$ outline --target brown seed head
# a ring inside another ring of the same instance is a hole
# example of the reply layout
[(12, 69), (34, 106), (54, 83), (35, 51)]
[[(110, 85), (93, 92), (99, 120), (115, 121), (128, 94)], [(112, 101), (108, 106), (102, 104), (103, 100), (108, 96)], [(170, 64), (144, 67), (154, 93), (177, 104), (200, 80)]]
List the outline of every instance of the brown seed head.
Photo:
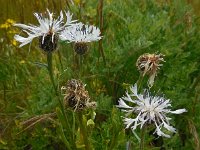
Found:
[(142, 55), (138, 58), (138, 59), (136, 63), (136, 65), (138, 69), (143, 76), (145, 76), (145, 74), (149, 75), (150, 76), (149, 81), (148, 83), (150, 87), (152, 87), (154, 82), (154, 79), (157, 74), (157, 70), (161, 69), (160, 68), (160, 66), (162, 66), (161, 62), (164, 62), (164, 58), (163, 60), (164, 55), (162, 54), (152, 54), (146, 53)]
[(65, 95), (64, 100), (65, 106), (72, 107), (70, 108), (74, 109), (74, 111), (78, 110), (78, 111), (82, 110), (86, 108), (92, 108), (91, 105), (91, 104), (95, 102), (89, 102), (90, 98), (88, 92), (85, 88), (86, 85), (81, 82), (83, 81), (74, 79), (68, 81), (66, 86), (61, 88), (65, 90), (65, 94), (63, 95)]

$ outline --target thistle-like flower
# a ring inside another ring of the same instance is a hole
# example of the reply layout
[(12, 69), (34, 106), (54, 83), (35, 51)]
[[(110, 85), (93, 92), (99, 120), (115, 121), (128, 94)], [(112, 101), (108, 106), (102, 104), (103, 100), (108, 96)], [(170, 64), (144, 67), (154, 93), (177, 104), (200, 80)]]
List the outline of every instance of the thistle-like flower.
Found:
[(147, 74), (149, 75), (148, 86), (151, 87), (153, 86), (155, 77), (157, 74), (157, 70), (159, 70), (162, 65), (161, 63), (160, 65), (160, 62), (164, 62), (164, 58), (163, 60), (164, 55), (160, 54), (152, 54), (146, 53), (142, 55), (141, 55), (138, 59), (136, 63), (136, 65), (138, 69), (144, 77), (146, 73)]
[(53, 16), (53, 13), (49, 13), (51, 12), (47, 9), (47, 12), (49, 17), (47, 18), (43, 17), (42, 14), (36, 13), (34, 13), (35, 16), (39, 23), (39, 25), (37, 26), (31, 24), (29, 25), (22, 24), (18, 23), (13, 25), (22, 28), (25, 33), (27, 33), (28, 37), (23, 37), (19, 35), (18, 34), (14, 36), (15, 40), (20, 42), (21, 43), (19, 47), (21, 47), (29, 43), (31, 43), (34, 38), (38, 37), (39, 39), (39, 47), (45, 51), (48, 52), (50, 52), (56, 49), (59, 36), (59, 33), (66, 27), (70, 25), (75, 21), (73, 20), (72, 19), (72, 14), (71, 16), (69, 12), (66, 13), (65, 11), (66, 18), (67, 16), (67, 20), (64, 24), (64, 16), (62, 11), (61, 10), (60, 15), (56, 20)]
[[(170, 109), (171, 105), (170, 100), (163, 97), (157, 96), (151, 96), (148, 90), (145, 90), (143, 94), (138, 94), (137, 87), (136, 83), (134, 86), (130, 88), (130, 95), (127, 91), (125, 96), (119, 99), (119, 105), (117, 105), (117, 107), (122, 109), (122, 111), (126, 112), (126, 117), (124, 117), (124, 123), (128, 129), (130, 126), (132, 130), (135, 130), (139, 124), (141, 129), (144, 125), (150, 124), (154, 124), (156, 128), (154, 134), (157, 133), (158, 136), (162, 136), (170, 138), (170, 135), (166, 134), (162, 131), (160, 130), (163, 128), (167, 129), (167, 130), (175, 133), (176, 129), (169, 124), (169, 120), (171, 120), (171, 118), (167, 117), (167, 114), (180, 114), (188, 111), (185, 109), (180, 109), (173, 111)], [(137, 114), (136, 118), (130, 118), (134, 115), (132, 114)], [(126, 103), (133, 104), (133, 106), (130, 106)]]
[(102, 33), (100, 32), (99, 28), (96, 27), (91, 25), (85, 25), (82, 23), (77, 23), (73, 25), (65, 28), (65, 30), (61, 32), (60, 37), (61, 40), (68, 41), (70, 44), (70, 42), (74, 42), (74, 49), (76, 53), (81, 55), (85, 54), (88, 48), (88, 47), (87, 43), (100, 40), (103, 37), (99, 35)]
[(70, 107), (74, 109), (74, 111), (78, 111), (82, 110), (86, 108), (95, 108), (96, 106), (96, 102), (90, 102), (90, 98), (88, 92), (85, 88), (86, 85), (81, 82), (80, 80), (72, 79), (67, 82), (67, 85), (62, 87), (61, 90), (65, 90), (64, 96), (65, 94), (64, 100), (65, 106)]

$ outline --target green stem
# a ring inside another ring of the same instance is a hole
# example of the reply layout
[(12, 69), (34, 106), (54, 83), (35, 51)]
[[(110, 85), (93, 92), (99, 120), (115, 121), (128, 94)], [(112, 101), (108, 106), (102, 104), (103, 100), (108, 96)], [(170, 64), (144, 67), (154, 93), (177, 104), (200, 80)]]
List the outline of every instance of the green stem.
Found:
[(145, 136), (145, 131), (146, 129), (145, 124), (141, 130), (141, 137), (140, 146), (140, 150), (144, 150)]
[[(101, 36), (103, 32), (103, 0), (99, 0), (98, 8), (99, 22), (101, 32)], [(104, 52), (103, 47), (102, 39), (100, 40), (99, 41), (99, 50), (101, 55), (103, 59), (104, 65), (106, 65), (106, 61)]]
[[(65, 112), (64, 105), (60, 97), (61, 97), (60, 93), (58, 92), (57, 87), (54, 80), (54, 76), (52, 66), (52, 53), (47, 53), (47, 58), (48, 70), (51, 81), (55, 91), (56, 96), (58, 96), (59, 105), (65, 120), (67, 128), (67, 131), (71, 131), (71, 130), (70, 125)], [(73, 135), (71, 134), (71, 142), (72, 142), (74, 147), (76, 148), (73, 138)], [(71, 133), (73, 132), (69, 132)]]
[(139, 92), (140, 90), (144, 76), (143, 76), (141, 73), (137, 82), (137, 86)]
[(116, 144), (116, 141), (117, 135), (114, 134), (112, 137), (111, 143), (109, 149), (109, 150), (113, 150)]
[(73, 122), (72, 127), (72, 131), (73, 139), (75, 139), (75, 121), (76, 121), (75, 117), (75, 113), (76, 112), (72, 111)]
[(58, 56), (61, 67), (61, 70), (63, 70), (63, 65), (61, 59), (61, 54), (59, 50), (58, 52)]
[(83, 61), (83, 56), (81, 55), (79, 55), (79, 65), (78, 63), (79, 71), (79, 79), (82, 75), (82, 71), (83, 63), (82, 65)]
[(52, 54), (51, 52), (47, 53), (47, 57), (48, 69), (50, 78), (56, 94), (57, 97), (58, 95), (58, 99), (60, 106), (60, 107), (62, 111), (63, 115), (65, 115), (64, 108), (62, 101), (60, 98), (59, 94), (57, 90), (56, 84), (55, 84), (53, 71), (52, 66)]
[(56, 85), (54, 79), (52, 67), (52, 54), (50, 51), (48, 54), (47, 52), (47, 57), (48, 69), (50, 78), (55, 91), (56, 95), (58, 95), (58, 93)]
[(67, 140), (63, 130), (62, 126), (60, 126), (60, 136), (61, 136), (63, 141), (66, 146), (67, 150), (72, 150), (68, 141)]
[(64, 105), (61, 100), (59, 95), (59, 102), (62, 114), (63, 114), (66, 125), (66, 131), (68, 131), (70, 135), (70, 140), (74, 149), (75, 150), (76, 148), (76, 146), (74, 138), (74, 133), (71, 128), (70, 125), (69, 121), (66, 114), (64, 108), (65, 110)]
[(91, 148), (88, 140), (88, 136), (85, 124), (84, 123), (83, 116), (81, 112), (79, 113), (78, 114), (80, 129), (81, 133), (84, 141), (85, 147), (86, 150), (91, 150)]

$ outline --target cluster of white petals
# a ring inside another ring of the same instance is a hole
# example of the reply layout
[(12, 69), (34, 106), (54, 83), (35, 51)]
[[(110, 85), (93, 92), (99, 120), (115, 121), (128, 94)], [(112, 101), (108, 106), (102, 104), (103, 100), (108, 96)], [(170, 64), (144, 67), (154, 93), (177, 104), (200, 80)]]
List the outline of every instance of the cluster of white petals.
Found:
[[(96, 27), (91, 25), (86, 25), (82, 23), (74, 23), (78, 20), (72, 20), (72, 16), (69, 12), (65, 13), (64, 15), (61, 10), (60, 14), (57, 19), (53, 18), (53, 13), (51, 13), (47, 8), (48, 18), (43, 17), (42, 14), (36, 13), (34, 13), (35, 17), (36, 17), (39, 24), (38, 26), (32, 25), (33, 24), (27, 25), (18, 23), (13, 25), (22, 28), (24, 32), (29, 36), (25, 37), (18, 35), (18, 34), (14, 36), (15, 40), (21, 43), (19, 47), (21, 47), (29, 43), (31, 43), (34, 38), (38, 37), (42, 37), (42, 44), (44, 44), (44, 40), (47, 35), (51, 35), (52, 37), (51, 39), (53, 44), (54, 39), (54, 35), (57, 34), (60, 39), (69, 42), (88, 42), (97, 41), (101, 39), (102, 37), (100, 36), (101, 32), (100, 32), (99, 28)], [(64, 21), (64, 16), (65, 14), (66, 18), (66, 21)]]
[(82, 23), (77, 23), (71, 26), (66, 27), (66, 29), (65, 30), (61, 32), (60, 37), (60, 39), (65, 41), (65, 40), (69, 42), (73, 42), (77, 43), (82, 42), (88, 43), (87, 42), (97, 41), (101, 39), (102, 37), (100, 36), (101, 32), (100, 32), (99, 28), (96, 27), (91, 25), (86, 25)]
[[(167, 134), (160, 130), (163, 128), (167, 129), (167, 130), (175, 133), (176, 129), (170, 125), (169, 120), (170, 122), (171, 118), (167, 117), (167, 114), (180, 114), (188, 111), (185, 109), (180, 109), (173, 111), (170, 109), (171, 105), (170, 100), (163, 97), (157, 96), (151, 96), (148, 90), (145, 90), (144, 94), (138, 94), (137, 88), (137, 84), (136, 84), (130, 88), (130, 94), (126, 91), (126, 95), (119, 99), (119, 105), (116, 106), (121, 109), (122, 109), (122, 111), (126, 112), (126, 114), (124, 118), (124, 123), (126, 126), (126, 128), (130, 128), (129, 127), (133, 130), (135, 130), (139, 125), (141, 129), (145, 124), (154, 124), (156, 128), (154, 133), (157, 133), (158, 136), (162, 136), (170, 138), (170, 135)], [(137, 114), (136, 118), (132, 118), (133, 114)]]
[(42, 42), (44, 42), (44, 37), (50, 33), (51, 33), (52, 37), (52, 43), (54, 35), (60, 33), (66, 27), (72, 24), (76, 20), (72, 20), (72, 16), (68, 11), (67, 13), (65, 12), (66, 19), (67, 19), (65, 23), (64, 20), (64, 16), (62, 11), (61, 10), (60, 14), (57, 19), (53, 18), (53, 13), (51, 13), (47, 8), (48, 18), (43, 17), (42, 14), (36, 13), (34, 13), (35, 17), (36, 17), (39, 24), (38, 26), (32, 25), (33, 24), (27, 25), (18, 23), (13, 25), (23, 29), (23, 31), (27, 33), (28, 37), (23, 37), (19, 35), (18, 34), (14, 36), (15, 40), (20, 42), (21, 43), (19, 47), (21, 47), (31, 42), (34, 38), (42, 36), (43, 40)]

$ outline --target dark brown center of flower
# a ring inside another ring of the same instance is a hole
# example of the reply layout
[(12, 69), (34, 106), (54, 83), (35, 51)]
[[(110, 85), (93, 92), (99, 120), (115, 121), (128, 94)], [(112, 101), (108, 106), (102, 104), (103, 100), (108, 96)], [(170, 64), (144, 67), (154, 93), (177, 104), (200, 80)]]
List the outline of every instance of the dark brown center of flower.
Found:
[(86, 43), (82, 42), (77, 42), (79, 43), (75, 43), (74, 48), (75, 52), (80, 55), (84, 55), (87, 51), (88, 49), (88, 45)]
[(64, 98), (64, 102), (66, 106), (71, 108), (75, 111), (79, 111), (84, 109), (86, 108), (90, 108), (87, 105), (89, 101), (90, 98), (88, 92), (85, 88), (85, 86), (82, 82), (82, 81), (74, 79), (68, 81), (66, 87), (65, 86), (66, 90), (66, 93)]
[(39, 47), (46, 52), (50, 52), (54, 51), (57, 47), (58, 37), (56, 34), (52, 35), (52, 33), (50, 33), (45, 36), (46, 37), (40, 36), (39, 39)]
[(76, 106), (77, 102), (75, 96), (71, 96), (73, 97), (69, 97), (67, 101), (68, 101), (68, 103), (69, 107), (73, 107), (72, 108)]
[(72, 96), (66, 99), (67, 101), (67, 105), (75, 110), (79, 111), (80, 110), (84, 109), (86, 104), (85, 103), (85, 99), (81, 99), (79, 100), (74, 96)]

